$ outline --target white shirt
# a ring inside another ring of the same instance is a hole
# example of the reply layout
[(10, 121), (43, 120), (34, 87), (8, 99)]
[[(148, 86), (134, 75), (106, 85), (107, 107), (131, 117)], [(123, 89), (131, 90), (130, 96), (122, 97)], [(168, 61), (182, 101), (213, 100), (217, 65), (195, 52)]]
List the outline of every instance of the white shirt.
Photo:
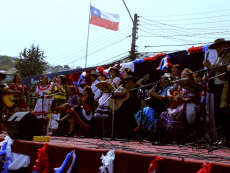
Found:
[(98, 88), (94, 85), (100, 81), (96, 80), (92, 83), (91, 87), (94, 94), (94, 99), (96, 100), (100, 98), (101, 94), (101, 90), (100, 89), (96, 89)]

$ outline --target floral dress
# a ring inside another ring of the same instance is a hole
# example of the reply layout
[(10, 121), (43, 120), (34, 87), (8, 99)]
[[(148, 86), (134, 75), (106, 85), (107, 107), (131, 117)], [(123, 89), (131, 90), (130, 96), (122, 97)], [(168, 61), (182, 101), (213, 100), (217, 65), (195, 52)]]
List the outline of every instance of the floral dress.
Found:
[(83, 96), (82, 107), (80, 106), (81, 104), (78, 106), (67, 110), (66, 112), (71, 114), (72, 117), (73, 115), (74, 120), (78, 125), (81, 128), (87, 131), (91, 130), (92, 128), (92, 123), (93, 115), (95, 111), (96, 107), (96, 103), (93, 96), (92, 95), (86, 98), (84, 97)]
[[(146, 107), (144, 108), (143, 109), (143, 116), (142, 114), (142, 110), (141, 110), (134, 115), (135, 118), (138, 125), (139, 125), (139, 124), (141, 120), (141, 115), (142, 117), (142, 126), (149, 131), (153, 132), (155, 131), (155, 127), (154, 124), (156, 120), (157, 120), (155, 116), (156, 112), (150, 107)], [(166, 90), (160, 91), (159, 95), (167, 95), (167, 90), (172, 86), (169, 86), (164, 89)], [(163, 100), (165, 101), (161, 101), (166, 109), (168, 108), (168, 99)], [(159, 113), (158, 114), (159, 116)]]
[[(161, 113), (158, 120), (155, 123), (155, 125), (162, 129), (166, 130), (168, 132), (172, 132), (174, 133), (181, 132), (184, 127), (185, 127), (186, 119), (186, 113), (187, 103), (183, 103), (178, 106), (178, 107), (174, 109), (170, 108), (169, 107), (167, 111)], [(183, 97), (185, 98), (192, 97), (195, 102), (196, 102), (197, 98), (197, 94), (188, 91), (183, 88), (180, 91), (180, 93), (184, 94)], [(178, 87), (180, 87), (176, 84), (175, 84), (169, 89), (172, 94), (174, 91), (178, 91)]]

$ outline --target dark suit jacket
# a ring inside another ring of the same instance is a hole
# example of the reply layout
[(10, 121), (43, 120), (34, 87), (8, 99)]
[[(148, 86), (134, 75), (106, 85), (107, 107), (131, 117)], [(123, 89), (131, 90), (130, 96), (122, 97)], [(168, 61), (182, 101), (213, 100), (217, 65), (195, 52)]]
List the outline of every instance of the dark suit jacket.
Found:
[[(229, 64), (230, 62), (230, 53), (227, 53), (219, 63), (219, 59), (218, 57), (215, 63), (212, 67), (218, 66), (215, 64), (222, 65)], [(218, 75), (227, 71), (227, 66), (223, 66), (225, 67), (221, 67), (214, 69), (214, 72), (218, 73), (216, 74)], [(227, 74), (223, 75), (222, 75), (218, 77), (220, 80), (228, 80)], [(223, 53), (218, 56), (220, 57), (224, 54)]]

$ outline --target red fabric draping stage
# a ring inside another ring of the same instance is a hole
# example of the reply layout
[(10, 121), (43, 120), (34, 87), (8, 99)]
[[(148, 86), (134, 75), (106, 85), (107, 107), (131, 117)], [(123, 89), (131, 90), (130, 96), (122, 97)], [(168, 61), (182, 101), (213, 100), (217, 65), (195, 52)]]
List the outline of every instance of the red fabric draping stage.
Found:
[[(181, 148), (177, 145), (153, 145), (149, 143), (111, 141), (107, 141), (99, 139), (85, 139), (77, 138), (55, 137), (51, 137), (51, 141), (48, 144), (47, 152), (50, 162), (52, 168), (60, 167), (68, 153), (74, 150), (77, 157), (74, 172), (79, 173), (99, 173), (99, 167), (103, 165), (100, 158), (102, 154), (106, 154), (111, 149), (115, 149), (114, 172), (117, 173), (147, 173), (151, 161), (157, 156), (159, 156), (165, 160), (158, 162), (158, 167), (159, 173), (197, 173), (201, 168), (203, 162), (212, 162), (213, 164), (211, 173), (222, 173), (230, 172), (230, 154), (227, 153), (230, 151), (216, 150), (211, 154), (208, 154), (207, 150), (200, 151), (196, 151), (189, 147), (183, 147)], [(37, 157), (38, 149), (43, 147), (45, 143), (43, 142), (38, 142), (18, 140), (14, 140), (12, 147), (12, 152), (23, 154), (31, 156), (30, 171), (31, 173)], [(4, 140), (2, 135), (0, 140)]]

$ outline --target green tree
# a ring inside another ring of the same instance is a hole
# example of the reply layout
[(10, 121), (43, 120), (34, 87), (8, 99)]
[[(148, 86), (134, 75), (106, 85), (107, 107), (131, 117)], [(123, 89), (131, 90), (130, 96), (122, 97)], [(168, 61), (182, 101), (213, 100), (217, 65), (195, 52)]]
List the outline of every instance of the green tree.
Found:
[(7, 56), (1, 56), (0, 59), (0, 65), (3, 69), (8, 70), (14, 67), (13, 61), (11, 57)]
[(47, 62), (45, 60), (44, 51), (40, 50), (39, 46), (38, 44), (36, 48), (33, 43), (29, 49), (25, 48), (24, 49), (20, 54), (19, 52), (19, 57), (16, 61), (15, 66), (16, 70), (19, 72), (22, 77), (28, 77), (32, 76), (41, 75), (45, 73), (49, 66)]

